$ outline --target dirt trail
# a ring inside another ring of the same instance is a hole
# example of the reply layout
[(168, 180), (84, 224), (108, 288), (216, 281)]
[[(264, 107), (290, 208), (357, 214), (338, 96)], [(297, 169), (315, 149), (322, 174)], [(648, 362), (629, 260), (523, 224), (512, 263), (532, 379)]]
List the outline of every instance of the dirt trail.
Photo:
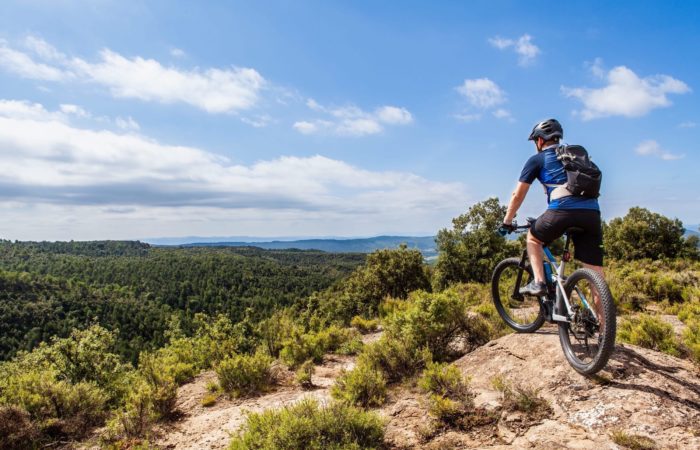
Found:
[[(330, 388), (342, 370), (349, 370), (354, 366), (355, 356), (326, 355), (322, 364), (317, 366), (312, 381), (315, 387), (309, 390), (302, 389), (294, 384), (292, 371), (284, 373), (280, 384), (264, 395), (245, 399), (229, 399), (224, 395), (220, 396), (215, 405), (203, 408), (201, 401), (208, 393), (206, 385), (211, 381), (217, 381), (214, 371), (207, 371), (201, 374), (191, 382), (179, 388), (178, 393), (177, 409), (182, 415), (179, 420), (162, 426), (157, 431), (159, 437), (155, 443), (158, 447), (181, 450), (190, 449), (219, 449), (227, 447), (231, 439), (231, 433), (235, 433), (245, 421), (246, 411), (257, 412), (271, 408), (278, 408), (295, 403), (306, 397), (310, 397), (323, 402), (330, 400)], [(377, 339), (380, 333), (364, 335), (362, 340), (367, 343)]]

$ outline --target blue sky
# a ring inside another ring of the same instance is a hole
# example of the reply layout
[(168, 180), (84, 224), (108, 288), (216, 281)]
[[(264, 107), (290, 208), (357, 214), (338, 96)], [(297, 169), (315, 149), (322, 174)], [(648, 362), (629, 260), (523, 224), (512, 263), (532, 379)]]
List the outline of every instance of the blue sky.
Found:
[[(12, 239), (125, 239), (172, 236), (366, 236), (380, 234), (432, 234), (475, 202), (494, 195), (506, 202), (524, 162), (535, 151), (526, 139), (535, 121), (556, 116), (564, 125), (566, 142), (584, 144), (605, 173), (601, 206), (605, 218), (617, 217), (636, 204), (695, 225), (700, 222), (699, 164), (700, 6), (695, 2), (525, 2), (511, 1), (431, 2), (309, 1), (221, 2), (25, 0), (0, 3), (0, 151), (4, 168), (0, 173), (0, 237)], [(538, 215), (545, 207), (545, 197), (535, 185), (518, 216)]]

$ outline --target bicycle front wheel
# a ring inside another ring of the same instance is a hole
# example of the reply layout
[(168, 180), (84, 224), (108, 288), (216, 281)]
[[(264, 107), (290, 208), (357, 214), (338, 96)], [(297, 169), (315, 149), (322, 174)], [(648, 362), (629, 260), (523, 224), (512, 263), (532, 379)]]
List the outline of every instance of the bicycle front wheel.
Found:
[(523, 296), (519, 294), (519, 289), (531, 281), (533, 277), (532, 268), (527, 264), (521, 268), (521, 258), (509, 258), (500, 262), (496, 267), (492, 276), (492, 299), (499, 314), (509, 327), (520, 333), (531, 333), (537, 330), (543, 325), (545, 318), (537, 298), (530, 296)]
[(606, 283), (600, 274), (590, 269), (578, 269), (571, 274), (564, 287), (568, 299), (572, 307), (573, 315), (570, 323), (560, 322), (559, 327), (560, 342), (569, 363), (577, 371), (585, 375), (592, 375), (599, 371), (606, 365), (615, 345), (616, 323), (616, 317), (615, 306), (612, 295)]

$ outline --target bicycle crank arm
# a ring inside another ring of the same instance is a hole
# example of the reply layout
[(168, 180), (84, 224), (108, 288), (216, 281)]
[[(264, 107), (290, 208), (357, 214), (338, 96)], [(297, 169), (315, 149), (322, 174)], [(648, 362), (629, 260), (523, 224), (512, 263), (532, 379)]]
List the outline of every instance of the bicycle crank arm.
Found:
[(570, 322), (570, 321), (566, 316), (562, 316), (557, 314), (552, 314), (552, 320), (556, 322)]

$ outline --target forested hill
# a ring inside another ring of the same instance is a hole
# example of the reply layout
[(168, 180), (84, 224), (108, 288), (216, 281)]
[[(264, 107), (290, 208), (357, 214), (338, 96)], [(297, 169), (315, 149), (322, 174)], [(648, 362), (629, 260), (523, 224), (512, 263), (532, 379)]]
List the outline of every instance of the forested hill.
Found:
[(169, 239), (154, 239), (150, 241), (155, 245), (177, 245), (185, 247), (198, 246), (253, 246), (265, 249), (312, 249), (330, 252), (338, 252), (342, 253), (349, 252), (369, 253), (378, 250), (395, 248), (402, 244), (406, 244), (408, 248), (416, 248), (426, 257), (431, 257), (437, 254), (434, 236), (379, 236), (368, 238), (342, 239), (319, 239), (255, 241), (251, 240), (233, 240), (222, 238), (215, 241), (206, 240), (199, 238), (185, 238), (180, 242), (175, 242)]
[(118, 346), (121, 354), (133, 360), (142, 349), (162, 346), (167, 326), (175, 316), (186, 330), (192, 323), (195, 314), (201, 312), (211, 315), (223, 313), (236, 323), (248, 313), (253, 319), (266, 316), (275, 309), (293, 304), (345, 277), (366, 258), (364, 254), (334, 254), (317, 251), (265, 250), (251, 247), (239, 248), (155, 248), (139, 242), (106, 241), (86, 242), (18, 242), (0, 241), (0, 359), (8, 359), (19, 349), (30, 349), (52, 336), (67, 336), (73, 327), (83, 327), (95, 322), (109, 329), (119, 329)]

